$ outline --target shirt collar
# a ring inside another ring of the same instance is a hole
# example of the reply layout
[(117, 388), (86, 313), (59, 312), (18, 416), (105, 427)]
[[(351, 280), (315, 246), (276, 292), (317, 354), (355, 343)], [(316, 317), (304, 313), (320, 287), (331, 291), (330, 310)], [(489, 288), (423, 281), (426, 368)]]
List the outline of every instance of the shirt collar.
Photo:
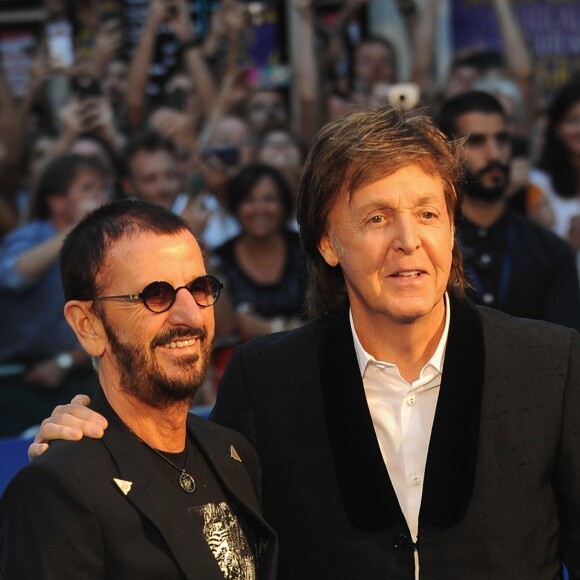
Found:
[[(444, 295), (445, 305), (445, 324), (443, 332), (437, 347), (430, 360), (426, 363), (421, 372), (421, 376), (427, 367), (432, 366), (438, 373), (442, 373), (446, 346), (448, 337), (450, 322), (450, 300), (446, 291)], [(371, 362), (378, 362), (393, 366), (397, 366), (387, 361), (378, 361), (363, 348), (355, 329), (352, 316), (352, 310), (349, 308), (349, 318), (351, 330), (353, 337), (354, 345), (361, 376), (363, 378), (367, 365)]]

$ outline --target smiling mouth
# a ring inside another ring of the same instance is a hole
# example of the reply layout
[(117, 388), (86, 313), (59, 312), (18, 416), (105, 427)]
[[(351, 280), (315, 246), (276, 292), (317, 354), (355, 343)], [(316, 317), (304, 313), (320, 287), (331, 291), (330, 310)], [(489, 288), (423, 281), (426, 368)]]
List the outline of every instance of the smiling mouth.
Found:
[(166, 348), (172, 349), (176, 349), (183, 348), (191, 346), (195, 344), (197, 339), (190, 339), (186, 340), (180, 340), (171, 342), (164, 345), (162, 345)]
[(414, 270), (413, 271), (409, 271), (397, 272), (391, 275), (391, 277), (396, 278), (410, 278), (420, 276), (423, 272), (424, 271)]

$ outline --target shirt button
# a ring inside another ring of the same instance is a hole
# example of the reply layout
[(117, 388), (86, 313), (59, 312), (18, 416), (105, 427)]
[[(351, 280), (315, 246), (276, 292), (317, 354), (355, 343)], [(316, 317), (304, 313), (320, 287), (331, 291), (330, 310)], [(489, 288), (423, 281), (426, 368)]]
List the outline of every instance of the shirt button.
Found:
[(413, 486), (417, 486), (421, 485), (422, 481), (420, 477), (418, 476), (414, 476), (411, 481), (411, 482)]
[(394, 547), (401, 550), (402, 549), (413, 547), (414, 545), (410, 538), (403, 534), (396, 534), (393, 539), (393, 543)]
[(416, 402), (416, 396), (413, 394), (408, 396), (406, 402), (408, 406), (414, 406)]
[(486, 304), (491, 304), (494, 300), (495, 298), (493, 294), (488, 292), (483, 295), (483, 302)]
[(484, 265), (489, 265), (492, 261), (492, 259), (490, 255), (486, 253), (480, 256), (480, 262)]

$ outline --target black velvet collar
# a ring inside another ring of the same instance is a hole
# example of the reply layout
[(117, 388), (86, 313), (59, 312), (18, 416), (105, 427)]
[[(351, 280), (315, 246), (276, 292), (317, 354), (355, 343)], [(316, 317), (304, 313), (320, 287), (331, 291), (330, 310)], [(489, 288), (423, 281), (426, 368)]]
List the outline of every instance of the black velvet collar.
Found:
[[(428, 453), (420, 517), (420, 521), (442, 526), (453, 526), (461, 520), (469, 504), (474, 483), (478, 444), (484, 362), (483, 330), (477, 309), (468, 300), (452, 299), (450, 328), (440, 391)], [(375, 531), (405, 521), (380, 451), (366, 400), (355, 353), (347, 309), (328, 323), (324, 333), (320, 355), (321, 380), (327, 423), (337, 476), (346, 511), (353, 524), (362, 530)]]

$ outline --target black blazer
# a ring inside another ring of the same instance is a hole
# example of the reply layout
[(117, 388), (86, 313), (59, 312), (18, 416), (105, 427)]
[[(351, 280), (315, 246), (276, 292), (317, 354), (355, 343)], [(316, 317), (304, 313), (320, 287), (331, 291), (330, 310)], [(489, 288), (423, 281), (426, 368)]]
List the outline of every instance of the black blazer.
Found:
[[(422, 580), (549, 580), (560, 578), (563, 557), (573, 578), (580, 579), (580, 335), (575, 331), (543, 322), (512, 318), (498, 311), (476, 307), (468, 301), (452, 299), (450, 330), (440, 391), (429, 448), (419, 523), (418, 548)], [(346, 310), (333, 321), (310, 323), (301, 329), (250, 341), (235, 351), (220, 386), (212, 419), (242, 432), (255, 444), (262, 464), (264, 514), (280, 538), (279, 580), (329, 579), (413, 579), (413, 553), (408, 530), (378, 446), (358, 368)]]
[[(533, 221), (513, 211), (508, 211), (501, 220), (506, 223), (506, 227), (513, 228), (514, 235), (513, 246), (509, 259), (511, 265), (508, 271), (505, 300), (504, 304), (495, 307), (514, 316), (544, 320), (580, 330), (580, 293), (576, 258), (568, 243)], [(468, 277), (474, 271), (479, 273), (468, 253), (463, 252), (464, 262)], [(464, 216), (459, 229), (460, 242), (464, 231), (471, 222)], [(467, 293), (473, 300), (478, 301), (477, 293), (469, 288)]]
[[(179, 493), (158, 470), (151, 453), (132, 435), (107, 403), (103, 393), (99, 390), (90, 406), (108, 418), (109, 426), (101, 440), (83, 439), (79, 442), (55, 441), (46, 453), (18, 473), (0, 500), (0, 579), (67, 579), (178, 579), (223, 580), (223, 576), (201, 531), (186, 514)], [(256, 534), (260, 556), (258, 578), (274, 580), (277, 543), (274, 533), (261, 517), (259, 501), (259, 465), (254, 451), (246, 440), (237, 433), (191, 415), (188, 419), (188, 431), (195, 439), (233, 506), (243, 515)], [(113, 478), (133, 482), (130, 490), (125, 496)], [(242, 461), (231, 458), (232, 444)]]

